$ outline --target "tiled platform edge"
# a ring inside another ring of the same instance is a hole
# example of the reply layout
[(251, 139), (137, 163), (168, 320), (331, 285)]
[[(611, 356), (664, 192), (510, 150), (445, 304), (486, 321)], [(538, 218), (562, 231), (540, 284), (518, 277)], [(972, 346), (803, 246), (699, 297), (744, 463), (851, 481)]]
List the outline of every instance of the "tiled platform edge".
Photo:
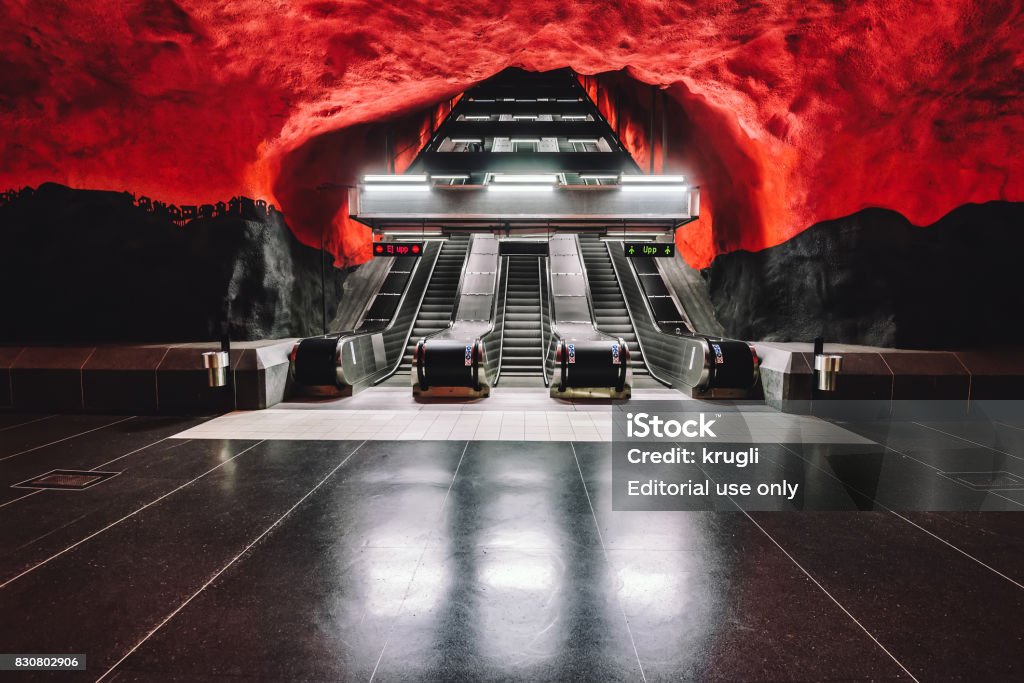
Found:
[[(823, 396), (821, 400), (899, 401), (911, 400), (974, 401), (1024, 399), (1024, 349), (950, 352), (901, 350), (827, 343), (824, 352), (843, 356), (843, 365), (836, 391)], [(813, 412), (810, 405), (813, 374), (813, 352), (811, 344), (762, 342), (754, 344), (761, 361), (760, 371), (766, 403), (780, 410), (799, 413)]]
[(0, 407), (30, 410), (108, 412), (143, 414), (204, 414), (236, 409), (261, 409), (275, 405), (284, 399), (288, 381), (288, 356), (295, 339), (233, 343), (231, 353), (233, 384), (223, 388), (210, 388), (202, 360), (202, 352), (219, 350), (219, 343), (156, 344), (128, 345), (40, 347), (0, 347)]

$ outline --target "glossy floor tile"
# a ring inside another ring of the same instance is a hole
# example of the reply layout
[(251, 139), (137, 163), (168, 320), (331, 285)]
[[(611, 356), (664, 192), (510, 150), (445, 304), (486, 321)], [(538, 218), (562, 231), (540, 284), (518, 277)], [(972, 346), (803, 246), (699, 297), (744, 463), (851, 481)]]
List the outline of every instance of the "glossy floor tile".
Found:
[[(806, 484), (805, 497), (777, 512), (744, 513), (719, 500), (715, 509), (674, 512), (615, 512), (612, 508), (611, 443), (600, 438), (577, 440), (575, 430), (593, 430), (619, 406), (600, 406), (600, 411), (559, 411), (571, 435), (548, 441), (528, 434), (529, 409), (490, 411), (499, 438), (453, 436), (462, 418), (485, 420), (471, 411), (414, 411), (404, 416), (422, 438), (384, 438), (386, 408), (343, 410), (285, 408), (281, 422), (307, 419), (307, 438), (283, 438), (285, 431), (246, 432), (252, 439), (216, 439), (208, 425), (242, 419), (233, 414), (217, 420), (94, 416), (1, 416), (0, 448), (10, 456), (0, 466), (0, 651), (87, 653), (90, 669), (70, 680), (551, 681), (682, 681), (1019, 680), (1024, 674), (1024, 520), (1014, 491), (979, 491), (949, 475), (966, 467), (1003, 467), (1022, 476), (1013, 435), (974, 424), (796, 424), (789, 417), (753, 408), (743, 416), (771, 432), (801, 434), (807, 441), (764, 444), (766, 463)], [(9, 485), (53, 468), (110, 469), (119, 475), (85, 491), (26, 491)], [(375, 428), (375, 438), (314, 433), (323, 413), (333, 420), (343, 413)], [(931, 500), (981, 506), (978, 510), (940, 513), (906, 511)], [(820, 442), (833, 428), (857, 437), (841, 443)], [(446, 439), (427, 437), (442, 418), (453, 426)], [(505, 429), (505, 415), (523, 412), (523, 429)], [(796, 512), (821, 503), (847, 512)], [(709, 477), (746, 476), (709, 467)]]

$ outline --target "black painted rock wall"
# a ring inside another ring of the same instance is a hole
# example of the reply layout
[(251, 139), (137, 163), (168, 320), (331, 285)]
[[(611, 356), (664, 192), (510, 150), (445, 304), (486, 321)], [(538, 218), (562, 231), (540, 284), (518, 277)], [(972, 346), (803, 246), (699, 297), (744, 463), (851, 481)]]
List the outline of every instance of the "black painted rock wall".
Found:
[(1024, 203), (995, 202), (960, 207), (930, 227), (915, 227), (898, 213), (874, 209), (816, 225), (783, 244), (756, 253), (740, 252), (719, 256), (705, 272), (716, 313), (730, 336), (751, 340), (809, 341), (821, 333), (827, 341), (903, 348), (946, 349), (1019, 345), (1024, 334)]
[[(0, 342), (64, 343), (79, 342), (203, 341), (220, 339), (223, 319), (227, 319), (232, 340), (244, 340), (314, 335), (321, 332), (321, 252), (297, 243), (278, 212), (253, 211), (195, 219), (183, 227), (135, 205), (130, 194), (75, 190), (47, 183), (30, 196), (20, 197), (0, 207), (0, 286), (5, 304), (0, 315)], [(345, 274), (328, 264), (326, 270), (328, 319), (333, 316)]]

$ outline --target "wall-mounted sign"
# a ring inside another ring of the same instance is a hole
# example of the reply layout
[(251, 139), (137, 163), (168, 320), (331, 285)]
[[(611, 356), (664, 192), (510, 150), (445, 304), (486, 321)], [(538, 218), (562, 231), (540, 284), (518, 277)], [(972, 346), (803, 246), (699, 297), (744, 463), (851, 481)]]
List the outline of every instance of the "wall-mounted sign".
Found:
[(418, 257), (422, 255), (424, 246), (424, 242), (377, 242), (373, 244), (373, 255), (376, 257)]
[(626, 242), (624, 245), (624, 254), (628, 257), (673, 257), (675, 254), (675, 245), (671, 243), (639, 242)]

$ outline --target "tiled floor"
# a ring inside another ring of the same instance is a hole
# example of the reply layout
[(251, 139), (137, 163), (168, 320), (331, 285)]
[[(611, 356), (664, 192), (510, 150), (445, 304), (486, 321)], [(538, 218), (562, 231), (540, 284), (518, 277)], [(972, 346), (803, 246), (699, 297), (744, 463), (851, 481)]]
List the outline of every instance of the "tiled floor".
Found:
[[(86, 653), (88, 672), (60, 675), (61, 680), (570, 681), (836, 681), (840, 680), (1017, 681), (1024, 677), (1024, 518), (1019, 512), (902, 513), (897, 506), (916, 497), (975, 496), (979, 493), (938, 473), (954, 467), (1000, 468), (1024, 476), (1024, 433), (1018, 424), (926, 423), (844, 424), (876, 443), (776, 445), (771, 455), (822, 473), (821, 494), (848, 501), (850, 513), (613, 512), (609, 444), (598, 441), (176, 439), (204, 421), (162, 417), (0, 415), (0, 652)], [(117, 471), (121, 474), (83, 492), (27, 491), (9, 486), (57, 467)], [(1024, 509), (1024, 492), (1002, 491), (1005, 509)], [(867, 467), (857, 486), (838, 483), (845, 468)], [(871, 487), (876, 470), (889, 485)]]
[[(631, 402), (590, 401), (564, 402), (549, 398), (545, 389), (494, 389), (491, 398), (464, 402), (416, 402), (408, 389), (384, 388), (369, 389), (351, 398), (318, 403), (287, 403), (268, 410), (230, 413), (183, 432), (176, 437), (195, 439), (387, 440), (568, 441), (611, 441), (613, 437), (613, 410), (624, 411), (642, 401), (685, 401), (684, 405), (697, 405), (677, 392), (665, 390), (638, 390)], [(839, 443), (871, 443), (868, 439), (817, 418), (783, 414), (754, 407), (742, 413), (742, 422), (723, 423), (719, 436), (734, 442)]]

